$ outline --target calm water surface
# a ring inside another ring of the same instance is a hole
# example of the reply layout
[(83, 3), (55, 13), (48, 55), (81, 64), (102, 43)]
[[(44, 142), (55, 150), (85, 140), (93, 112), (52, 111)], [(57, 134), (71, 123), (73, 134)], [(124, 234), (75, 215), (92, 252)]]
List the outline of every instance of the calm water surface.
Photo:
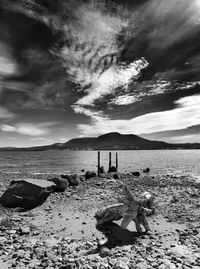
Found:
[[(48, 173), (54, 173), (73, 172), (80, 173), (81, 169), (90, 170), (95, 170), (97, 162), (97, 151), (73, 151), (63, 150), (61, 151), (26, 152), (0, 152), (0, 172), (19, 172)], [(119, 172), (141, 171), (143, 168), (150, 167), (153, 174), (161, 174), (172, 173), (180, 175), (181, 174), (190, 174), (196, 176), (200, 175), (200, 150), (147, 150), (143, 151), (118, 151), (119, 161)], [(108, 169), (108, 151), (101, 151), (101, 165)], [(112, 152), (113, 165), (115, 161), (115, 151)]]

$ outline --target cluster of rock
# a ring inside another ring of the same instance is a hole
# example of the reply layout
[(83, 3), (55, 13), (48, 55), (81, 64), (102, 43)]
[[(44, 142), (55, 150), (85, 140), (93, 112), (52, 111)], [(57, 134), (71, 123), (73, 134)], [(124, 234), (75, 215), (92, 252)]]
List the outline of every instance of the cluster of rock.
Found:
[[(138, 177), (142, 174), (140, 172), (136, 171), (130, 173), (132, 174), (132, 175), (136, 177)], [(148, 173), (150, 172), (150, 168), (148, 167), (144, 169), (143, 168), (143, 173), (149, 174)]]
[(0, 202), (4, 207), (13, 208), (19, 207), (28, 210), (36, 207), (44, 203), (48, 196), (53, 192), (64, 192), (68, 186), (78, 186), (81, 181), (89, 179), (96, 176), (96, 173), (91, 171), (87, 171), (84, 176), (78, 176), (77, 174), (67, 175), (60, 175), (60, 177), (51, 178), (47, 180), (29, 179), (19, 179), (11, 181), (11, 183), (9, 187), (3, 194), (0, 198)]
[[(76, 174), (72, 174), (68, 175), (62, 174), (58, 177), (51, 178), (47, 180), (27, 179), (23, 179), (13, 180), (8, 188), (0, 198), (0, 203), (5, 207), (17, 207), (27, 209), (31, 209), (38, 206), (42, 204), (52, 192), (64, 192), (68, 186), (77, 186), (83, 181), (96, 177), (96, 173), (92, 171), (87, 171), (85, 174), (80, 176)], [(119, 179), (116, 167), (112, 166), (108, 169), (108, 173), (113, 173), (113, 179)], [(140, 172), (132, 172), (132, 175), (136, 176), (140, 176)], [(100, 173), (102, 174), (105, 172), (104, 167), (100, 167)], [(147, 168), (142, 171), (147, 174), (151, 169)]]

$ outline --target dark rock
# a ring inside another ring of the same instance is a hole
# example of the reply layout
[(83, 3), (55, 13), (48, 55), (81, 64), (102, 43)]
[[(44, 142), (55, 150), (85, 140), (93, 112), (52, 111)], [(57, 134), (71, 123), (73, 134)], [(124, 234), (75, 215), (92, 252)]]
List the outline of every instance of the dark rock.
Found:
[(101, 174), (105, 173), (104, 167), (102, 167), (104, 166), (100, 167), (100, 172)]
[(70, 175), (61, 175), (61, 178), (66, 179), (67, 179), (70, 186), (78, 186), (80, 183), (80, 179), (77, 174), (74, 174)]
[(119, 179), (119, 175), (118, 174), (114, 174), (113, 177), (115, 179)]
[(21, 180), (13, 180), (10, 185), (8, 189), (4, 192), (0, 199), (1, 204), (5, 207), (15, 208), (16, 207), (20, 207), (26, 209), (31, 209), (40, 205), (46, 200), (50, 193), (54, 191), (55, 185), (54, 183), (46, 181), (47, 180), (28, 179), (25, 179)]
[(80, 177), (80, 181), (85, 181), (85, 176), (84, 175), (80, 175), (79, 179)]
[(179, 199), (174, 195), (173, 194), (171, 201), (169, 202), (174, 203), (175, 203), (179, 201)]
[(110, 173), (117, 172), (117, 171), (116, 167), (112, 166), (111, 166), (108, 171), (108, 173)]
[(143, 169), (143, 173), (149, 173), (150, 172), (150, 168), (147, 167), (146, 169)]
[(138, 172), (131, 172), (132, 175), (138, 177), (140, 176), (140, 173)]
[(85, 174), (85, 178), (86, 180), (92, 178), (92, 177), (96, 177), (96, 173), (92, 171), (87, 171)]
[(51, 178), (53, 179), (48, 179), (48, 181), (53, 182), (54, 182), (56, 186), (55, 186), (54, 190), (57, 192), (61, 192), (65, 191), (65, 190), (69, 185), (69, 183), (67, 179), (63, 178)]

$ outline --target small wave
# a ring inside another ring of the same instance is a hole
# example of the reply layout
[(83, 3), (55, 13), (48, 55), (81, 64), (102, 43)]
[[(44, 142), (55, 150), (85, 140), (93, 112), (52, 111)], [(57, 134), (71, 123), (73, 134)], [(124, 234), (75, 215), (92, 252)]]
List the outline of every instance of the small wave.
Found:
[(48, 175), (57, 174), (60, 172), (49, 173), (51, 172), (29, 172), (29, 174), (36, 175)]
[(21, 172), (15, 172), (9, 171), (11, 172), (7, 171), (4, 171), (1, 173), (6, 174), (21, 174)]
[(14, 165), (10, 164), (2, 164), (4, 165), (0, 165), (0, 168), (8, 168), (19, 167), (19, 165), (13, 164)]

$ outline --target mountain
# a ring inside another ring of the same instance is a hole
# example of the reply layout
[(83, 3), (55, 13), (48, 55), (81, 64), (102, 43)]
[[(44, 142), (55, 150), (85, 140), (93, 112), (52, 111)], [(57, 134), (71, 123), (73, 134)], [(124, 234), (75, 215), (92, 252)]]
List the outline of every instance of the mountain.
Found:
[(139, 150), (172, 149), (200, 149), (200, 144), (197, 143), (193, 144), (172, 144), (164, 142), (158, 141), (154, 141), (143, 138), (135, 135), (129, 134), (126, 135), (115, 132), (111, 133), (108, 133), (95, 138), (93, 137), (72, 139), (65, 143), (57, 143), (50, 145), (44, 146), (40, 146), (28, 148), (0, 148), (1, 151), (11, 151), (15, 150), (20, 151), (31, 151), (58, 150), (66, 149), (71, 150)]

